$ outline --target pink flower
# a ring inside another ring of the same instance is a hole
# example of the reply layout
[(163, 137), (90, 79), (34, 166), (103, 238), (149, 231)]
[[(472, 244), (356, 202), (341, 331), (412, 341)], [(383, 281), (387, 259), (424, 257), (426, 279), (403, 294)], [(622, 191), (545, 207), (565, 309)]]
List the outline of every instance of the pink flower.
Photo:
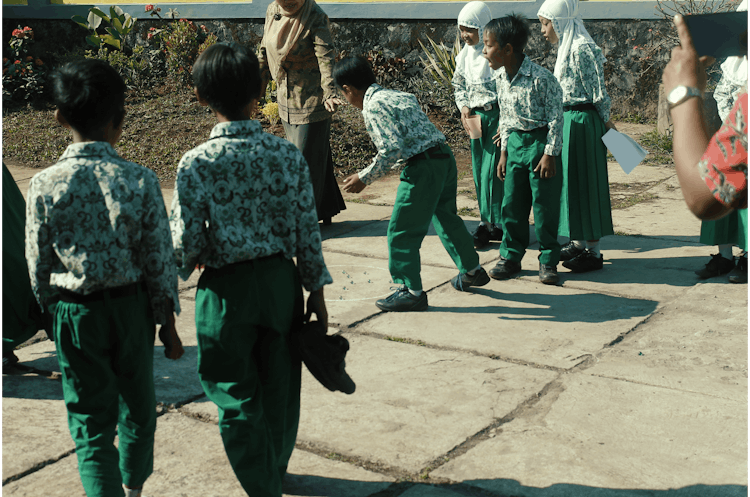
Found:
[(147, 39), (150, 40), (153, 38), (153, 34), (152, 33), (148, 33), (147, 35)]
[(154, 5), (152, 4), (147, 4), (145, 7), (145, 12), (149, 12), (153, 10), (154, 9)]
[(156, 31), (156, 28), (155, 27), (151, 27), (150, 26), (149, 31)]
[(206, 33), (208, 32), (208, 31), (205, 25), (200, 25), (201, 30)]
[(13, 63), (16, 64), (21, 64), (21, 61), (19, 60), (17, 60)]
[(24, 32), (31, 31), (33, 30), (29, 27), (27, 26), (23, 28), (23, 30)]
[(632, 48), (636, 49), (640, 49), (639, 48), (637, 45)]

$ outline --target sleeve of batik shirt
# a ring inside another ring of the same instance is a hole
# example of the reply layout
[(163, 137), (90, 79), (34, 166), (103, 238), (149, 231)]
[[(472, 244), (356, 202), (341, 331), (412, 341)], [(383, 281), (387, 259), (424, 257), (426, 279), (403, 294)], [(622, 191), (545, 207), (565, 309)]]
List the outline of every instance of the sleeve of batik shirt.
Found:
[(200, 256), (207, 246), (208, 240), (206, 223), (209, 217), (207, 199), (202, 185), (196, 175), (194, 159), (187, 154), (182, 159), (178, 167), (176, 183), (171, 209), (170, 224), (176, 265), (180, 278), (187, 280), (197, 264), (200, 264)]
[(454, 100), (460, 112), (463, 107), (469, 107), (468, 95), (467, 93), (466, 80), (461, 67), (457, 67), (452, 78), (452, 85), (454, 89)]
[(302, 154), (296, 151), (296, 156), (289, 159), (298, 161), (297, 208), (296, 216), (297, 222), (296, 227), (297, 263), (301, 281), (305, 289), (310, 292), (320, 289), (325, 285), (332, 283), (332, 278), (326, 266), (322, 252), (322, 238), (320, 232), (312, 185), (307, 164)]
[(337, 96), (336, 90), (332, 76), (332, 71), (334, 60), (335, 50), (330, 31), (330, 25), (329, 18), (324, 15), (315, 24), (314, 31), (312, 37), (314, 48), (317, 59), (321, 77), (321, 86), (323, 90), (323, 101)]
[[(144, 277), (148, 290), (155, 321), (158, 324), (166, 324), (169, 311), (180, 312), (177, 279), (177, 269), (174, 262), (174, 252), (170, 230), (169, 219), (156, 175), (150, 169), (145, 178), (145, 188), (147, 193), (144, 199), (144, 209), (143, 232), (141, 238), (140, 253), (140, 260), (145, 262), (143, 269)], [(172, 302), (172, 310), (167, 304), (168, 300)]]
[(601, 62), (597, 57), (592, 48), (589, 44), (581, 44), (579, 50), (573, 54), (574, 66), (580, 69), (579, 77), (585, 92), (590, 97), (592, 102), (596, 108), (603, 122), (608, 122), (610, 118), (611, 102), (606, 89), (603, 66)]
[(748, 95), (745, 91), (738, 99), (728, 117), (720, 129), (711, 139), (707, 148), (698, 165), (701, 176), (716, 199), (725, 206), (742, 209), (747, 207), (747, 119)]
[(742, 89), (742, 85), (732, 84), (727, 77), (722, 76), (713, 93), (715, 100), (716, 100), (718, 113), (722, 121), (725, 121), (730, 112), (731, 111), (736, 98)]
[(544, 89), (545, 99), (544, 106), (545, 118), (548, 123), (548, 128), (547, 143), (544, 149), (544, 154), (552, 156), (559, 156), (562, 150), (563, 128), (563, 93), (560, 85), (556, 78), (554, 76), (540, 80), (542, 87), (539, 89)]
[(31, 286), (33, 292), (37, 300), (43, 307), (49, 304), (53, 293), (50, 284), (50, 275), (56, 256), (52, 244), (52, 235), (48, 224), (46, 198), (40, 191), (39, 186), (45, 182), (41, 181), (38, 174), (30, 182), (26, 205), (25, 240), (25, 254), (27, 262)]
[(401, 151), (403, 147), (398, 131), (398, 120), (409, 116), (399, 116), (385, 101), (378, 101), (369, 112), (363, 114), (367, 130), (378, 152), (369, 166), (358, 174), (361, 181), (367, 185), (383, 176), (403, 159)]

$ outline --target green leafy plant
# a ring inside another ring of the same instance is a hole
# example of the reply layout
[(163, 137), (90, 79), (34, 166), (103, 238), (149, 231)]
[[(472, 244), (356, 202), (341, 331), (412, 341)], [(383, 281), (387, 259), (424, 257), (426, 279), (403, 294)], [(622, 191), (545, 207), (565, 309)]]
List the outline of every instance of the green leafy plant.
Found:
[(120, 50), (111, 50), (106, 47), (101, 47), (96, 51), (90, 50), (86, 52), (85, 57), (91, 59), (99, 59), (107, 62), (122, 76), (123, 80), (128, 87), (135, 88), (143, 88), (155, 82), (154, 80), (158, 78), (161, 69), (159, 61), (159, 53), (145, 48), (141, 46), (135, 46), (129, 55)]
[(458, 32), (452, 48), (446, 47), (442, 42), (438, 44), (428, 37), (428, 40), (432, 48), (432, 52), (419, 40), (420, 45), (424, 51), (426, 59), (420, 56), (420, 59), (424, 65), (426, 71), (435, 82), (443, 86), (452, 90), (451, 83), (456, 65), (456, 58), (461, 49), (460, 38)]
[(3, 58), (2, 86), (3, 101), (7, 103), (27, 101), (31, 100), (42, 95), (44, 90), (46, 67), (41, 59), (33, 56), (31, 52), (31, 46), (34, 42), (34, 33), (31, 28), (18, 26), (12, 33), (11, 38), (8, 43), (10, 57)]
[[(216, 35), (208, 31), (205, 25), (196, 26), (193, 22), (183, 18), (175, 22), (170, 22), (163, 28), (151, 27), (147, 35), (147, 40), (150, 45), (157, 48), (166, 58), (167, 73), (174, 82), (188, 87), (192, 87), (192, 80), (191, 73), (193, 65), (199, 56), (204, 50), (218, 41)], [(151, 15), (163, 19), (159, 13), (162, 10), (149, 3), (145, 8)], [(179, 13), (170, 9), (167, 16), (172, 17)]]
[[(98, 49), (103, 44), (107, 44), (121, 50), (124, 39), (132, 30), (137, 19), (132, 17), (117, 6), (110, 6), (110, 17), (96, 7), (89, 9), (89, 14), (87, 18), (80, 16), (73, 16), (72, 20), (84, 28), (92, 32), (86, 39), (88, 44)], [(97, 31), (100, 29), (103, 20), (111, 26), (105, 28), (106, 34), (101, 34)]]

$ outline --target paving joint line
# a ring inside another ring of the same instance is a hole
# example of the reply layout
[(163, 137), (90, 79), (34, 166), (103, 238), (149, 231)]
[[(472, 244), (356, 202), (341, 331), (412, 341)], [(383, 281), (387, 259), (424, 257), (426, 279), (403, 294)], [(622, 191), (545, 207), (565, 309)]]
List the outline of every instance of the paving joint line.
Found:
[(36, 464), (34, 466), (15, 475), (10, 476), (2, 481), (2, 486), (4, 486), (36, 472), (69, 456), (75, 452), (75, 448), (70, 450), (57, 457), (46, 460)]

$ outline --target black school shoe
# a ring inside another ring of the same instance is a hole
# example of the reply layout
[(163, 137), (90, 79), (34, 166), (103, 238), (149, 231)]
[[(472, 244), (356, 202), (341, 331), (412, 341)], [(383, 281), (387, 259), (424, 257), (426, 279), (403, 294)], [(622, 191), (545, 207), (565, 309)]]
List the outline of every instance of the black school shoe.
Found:
[(540, 281), (544, 284), (552, 285), (556, 285), (559, 281), (559, 277), (557, 271), (557, 266), (547, 265), (540, 265), (539, 274)]
[(376, 306), (383, 311), (394, 312), (425, 311), (428, 307), (427, 293), (423, 291), (421, 295), (417, 297), (410, 292), (408, 288), (402, 287), (397, 290), (392, 294), (384, 299), (376, 301)]
[(478, 226), (474, 233), (472, 235), (475, 248), (482, 248), (486, 247), (489, 243), (491, 239), (491, 233), (487, 226), (483, 224)]
[(466, 273), (459, 273), (458, 275), (451, 279), (451, 283), (454, 288), (459, 291), (468, 291), (469, 288), (473, 286), (484, 286), (491, 280), (487, 273), (483, 268), (478, 268), (473, 276)]
[(747, 283), (748, 279), (747, 255), (742, 257), (738, 257), (737, 263), (735, 267), (729, 274), (728, 278), (731, 283)]
[(726, 274), (733, 270), (735, 266), (733, 260), (728, 259), (719, 254), (713, 254), (711, 260), (704, 266), (706, 267), (694, 272), (700, 279), (706, 279)]
[(600, 270), (603, 268), (603, 256), (596, 256), (592, 250), (584, 249), (581, 253), (572, 259), (563, 262), (563, 266), (573, 272), (579, 273)]
[(574, 258), (584, 252), (585, 248), (580, 248), (571, 241), (570, 241), (561, 248), (560, 257), (560, 261), (568, 261)]
[(496, 241), (501, 242), (503, 238), (504, 234), (504, 233), (501, 227), (493, 224), (491, 229), (490, 232), (490, 240), (492, 241)]
[(500, 260), (489, 272), (489, 276), (494, 279), (501, 280), (509, 279), (510, 278), (521, 271), (521, 266), (520, 262), (516, 262), (502, 258)]

